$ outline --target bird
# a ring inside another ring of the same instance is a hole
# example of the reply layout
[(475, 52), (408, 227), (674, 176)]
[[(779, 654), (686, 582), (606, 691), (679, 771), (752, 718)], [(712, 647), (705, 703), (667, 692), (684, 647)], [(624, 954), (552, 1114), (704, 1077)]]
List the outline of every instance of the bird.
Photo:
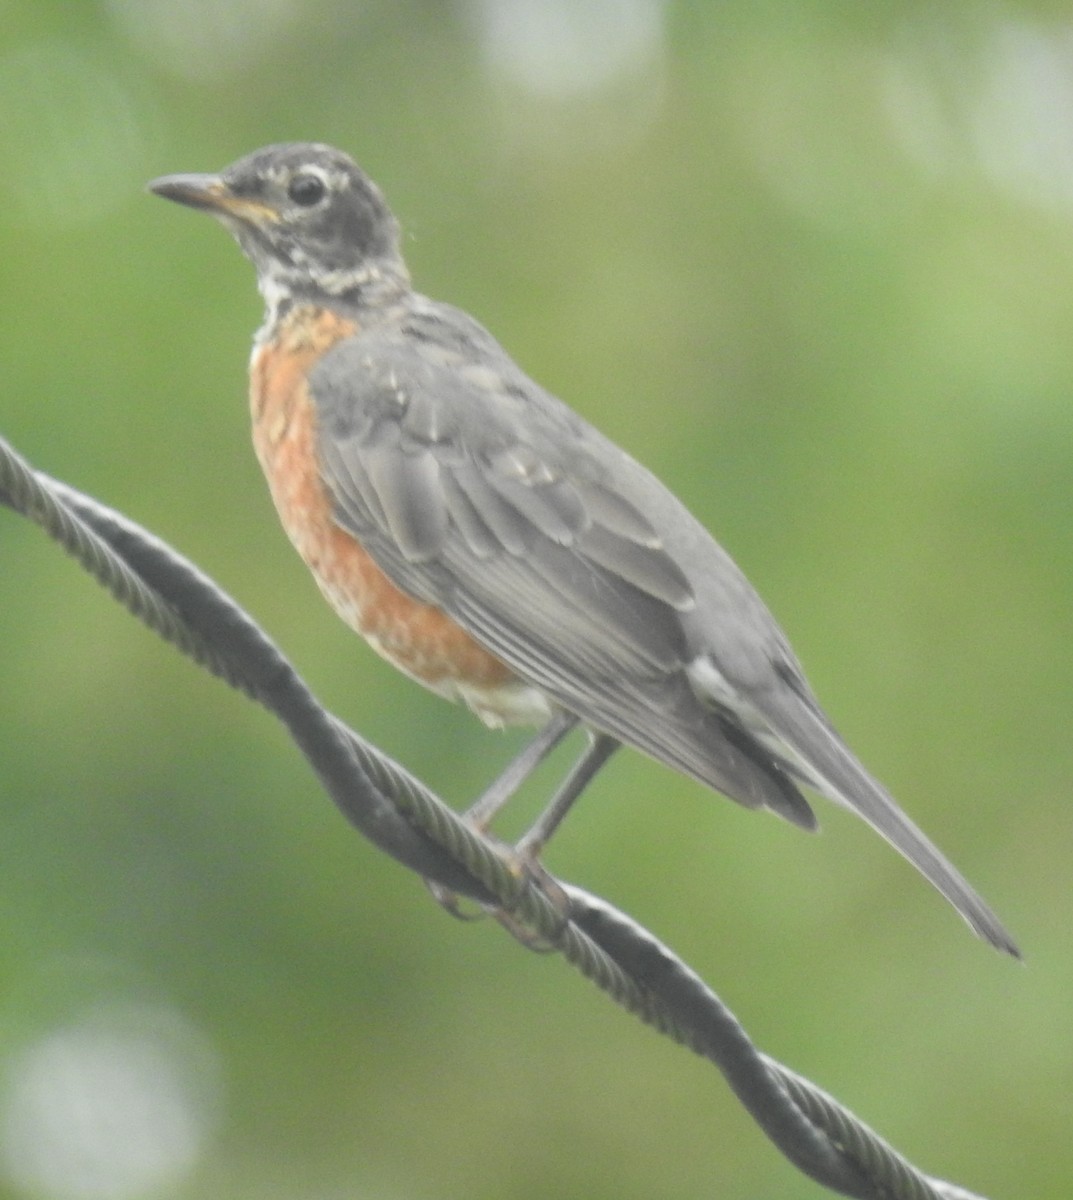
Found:
[(807, 830), (818, 824), (804, 788), (856, 813), (922, 873), (983, 940), (1017, 958), (1019, 948), (993, 911), (853, 754), (821, 708), (783, 631), (737, 565), (706, 529), (655, 476), (522, 370), (488, 331), (468, 313), (415, 292), (401, 251), (400, 228), (380, 189), (346, 153), (319, 142), (270, 144), (216, 173), (164, 175), (147, 185), (154, 194), (217, 217), (255, 268), (265, 313), (249, 359), (253, 443), (283, 526), (335, 612), (384, 658), (440, 696), (465, 704), (489, 726), (537, 725), (539, 732), (468, 813), (482, 830), (537, 764), (578, 724), (590, 733), (585, 749), (517, 850), (535, 861), (581, 791), (620, 745), (631, 747), (747, 807), (768, 810)]

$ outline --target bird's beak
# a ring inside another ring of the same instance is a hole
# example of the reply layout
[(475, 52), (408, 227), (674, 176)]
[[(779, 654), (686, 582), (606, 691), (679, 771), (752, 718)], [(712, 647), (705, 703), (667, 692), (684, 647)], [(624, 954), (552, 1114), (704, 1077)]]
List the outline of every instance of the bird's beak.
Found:
[(191, 173), (163, 176), (148, 183), (148, 190), (155, 194), (184, 205), (205, 211), (222, 218), (232, 218), (255, 225), (278, 222), (279, 215), (274, 209), (260, 201), (236, 195), (220, 175)]

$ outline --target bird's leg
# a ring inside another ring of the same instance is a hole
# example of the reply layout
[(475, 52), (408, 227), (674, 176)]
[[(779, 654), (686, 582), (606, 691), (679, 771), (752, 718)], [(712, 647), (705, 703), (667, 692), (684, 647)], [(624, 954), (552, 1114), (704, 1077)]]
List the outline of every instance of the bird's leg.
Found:
[(525, 781), (576, 725), (578, 718), (560, 709), (548, 721), (465, 813), (466, 820), (477, 830), (484, 832), (494, 818)]
[[(561, 710), (556, 712), (464, 814), (463, 819), (479, 833), (484, 834), (492, 820), (539, 765), (558, 745), (578, 723), (577, 717)], [(461, 919), (472, 919), (463, 911), (456, 895), (440, 885), (426, 881), (433, 896), (446, 911)]]
[[(588, 744), (537, 820), (514, 847), (512, 856), (517, 870), (537, 881), (554, 895), (565, 922), (568, 918), (569, 902), (538, 861), (541, 852), (580, 795), (621, 743), (608, 735), (590, 732)], [(565, 712), (555, 714), (465, 813), (465, 820), (483, 834), (491, 820), (535, 769), (577, 724), (577, 718)], [(510, 910), (493, 910), (497, 920), (524, 944), (533, 949), (550, 948), (555, 939), (547, 944), (515, 919)], [(473, 919), (461, 910), (457, 896), (436, 884), (428, 883), (429, 889), (443, 909), (461, 919)]]
[(588, 744), (538, 819), (515, 846), (515, 852), (522, 863), (535, 864), (545, 846), (582, 792), (619, 746), (619, 742), (606, 734), (591, 732)]
[(567, 894), (548, 873), (538, 860), (543, 849), (584, 789), (620, 745), (618, 741), (607, 735), (590, 731), (588, 744), (537, 820), (515, 846), (513, 852), (515, 870), (530, 879), (554, 905), (559, 914), (560, 923), (555, 932), (539, 934), (516, 916), (512, 908), (498, 909), (494, 914), (498, 922), (527, 948), (540, 952), (551, 951), (559, 945), (562, 933), (570, 919), (571, 904)]

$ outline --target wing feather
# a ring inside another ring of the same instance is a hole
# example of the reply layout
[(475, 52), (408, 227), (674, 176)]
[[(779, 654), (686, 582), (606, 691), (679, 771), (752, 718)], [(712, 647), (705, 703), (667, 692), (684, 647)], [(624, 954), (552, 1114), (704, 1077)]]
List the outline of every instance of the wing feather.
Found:
[(468, 550), (477, 560), (484, 561), (501, 551), (502, 547), (500, 540), (494, 534), (474, 503), (460, 484), (456, 474), (452, 472), (445, 472), (442, 480), (445, 499), (451, 522)]
[(695, 600), (688, 580), (673, 561), (660, 547), (638, 542), (611, 531), (599, 524), (593, 523), (578, 542), (578, 550), (589, 561), (646, 594), (677, 610), (688, 610)]
[(477, 460), (469, 458), (453, 465), (449, 473), (453, 481), (505, 553), (517, 557), (525, 556), (530, 546), (531, 540), (536, 531), (519, 510), (508, 503), (492, 486)]
[[(403, 312), (329, 350), (311, 374), (323, 474), (339, 524), (352, 531), (398, 588), (439, 607), (518, 674), (592, 726), (640, 749), (750, 807), (767, 806), (798, 825), (813, 827), (816, 821), (795, 780), (853, 808), (923, 871), (985, 938), (1012, 951), (1012, 943), (991, 911), (843, 745), (799, 676), (784, 636), (734, 564), (650, 476), (519, 371), (485, 330), (457, 310), (411, 295)], [(668, 554), (653, 515), (676, 548)], [(688, 577), (694, 550), (701, 558)]]
[(651, 523), (631, 504), (623, 497), (610, 488), (592, 479), (578, 479), (576, 485), (580, 496), (594, 522), (602, 526), (612, 533), (641, 545), (655, 548), (660, 545), (660, 538)]
[(405, 451), (388, 439), (381, 439), (377, 443), (365, 447), (362, 457), (366, 474), (374, 489), (386, 522), (387, 531), (409, 563), (427, 562), (440, 553), (448, 536), (450, 521), (440, 477), (440, 465), (430, 449)]
[[(750, 806), (767, 806), (801, 826), (813, 826), (812, 812), (784, 770), (766, 753), (723, 726), (722, 718), (699, 705), (684, 671), (691, 654), (682, 616), (694, 603), (689, 581), (636, 503), (620, 490), (602, 443), (570, 411), (530, 382), (504, 357), (489, 369), (462, 375), (454, 358), (444, 358), (437, 327), (425, 325), (419, 337), (364, 334), (327, 354), (312, 376), (324, 478), (340, 525), (354, 531), (383, 570), (403, 590), (446, 611), (481, 644), (584, 721)], [(465, 359), (465, 325), (448, 322), (452, 345)], [(481, 342), (481, 356), (488, 358), (496, 343)]]

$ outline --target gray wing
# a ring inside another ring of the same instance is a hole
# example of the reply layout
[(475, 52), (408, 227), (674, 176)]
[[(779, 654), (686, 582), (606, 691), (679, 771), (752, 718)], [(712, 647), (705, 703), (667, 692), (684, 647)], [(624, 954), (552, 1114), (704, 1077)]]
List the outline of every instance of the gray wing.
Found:
[(356, 534), (389, 577), (403, 590), (446, 611), (481, 644), (583, 721), (751, 807), (766, 806), (803, 827), (814, 827), (814, 816), (795, 785), (803, 783), (857, 812), (923, 873), (985, 939), (1014, 954), (1015, 945), (987, 905), (854, 757), (819, 708), (781, 631), (736, 566), (688, 513), (649, 473), (523, 375), (486, 331), (459, 311), (415, 297), (403, 321), (376, 327), (327, 354), (312, 375), (322, 467), (339, 523)]
[(322, 469), (339, 524), (356, 534), (381, 568), (406, 593), (440, 608), (519, 675), (587, 723), (752, 807), (767, 806), (798, 825), (814, 827), (814, 816), (781, 761), (731, 716), (700, 704), (685, 670), (691, 654), (683, 621), (696, 605), (692, 585), (624, 484), (645, 471), (521, 373), (485, 331), (454, 309), (431, 305), (401, 326), (376, 327), (325, 355), (311, 377)]

